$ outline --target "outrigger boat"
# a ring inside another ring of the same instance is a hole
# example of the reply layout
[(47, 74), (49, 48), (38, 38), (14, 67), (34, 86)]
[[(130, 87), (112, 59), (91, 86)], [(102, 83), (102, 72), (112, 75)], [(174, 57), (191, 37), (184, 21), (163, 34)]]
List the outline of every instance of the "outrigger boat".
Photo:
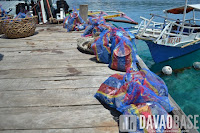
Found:
[[(88, 11), (88, 16), (91, 16), (92, 17), (101, 15), (106, 21), (111, 21), (116, 22), (127, 23), (136, 25), (139, 24), (125, 14), (124, 12), (118, 11), (107, 11), (95, 10), (91, 10), (93, 11)], [(113, 19), (117, 17), (124, 18), (127, 20), (117, 19)]]
[[(140, 18), (144, 20), (142, 20), (137, 31), (136, 38), (144, 40), (147, 44), (150, 50), (153, 60), (157, 63), (163, 62), (169, 60), (191, 53), (200, 49), (200, 25), (198, 25), (198, 22), (200, 22), (200, 19), (196, 19), (195, 17), (195, 13), (196, 11), (200, 11), (200, 4), (187, 4), (187, 0), (186, 0), (185, 5), (185, 6), (175, 8), (167, 10), (164, 10), (165, 13), (179, 14), (183, 14), (183, 20), (177, 20), (166, 17), (161, 16), (153, 14), (150, 14), (153, 16), (149, 19), (147, 19), (143, 17)], [(193, 18), (189, 19), (186, 20), (186, 13), (190, 12), (193, 11)], [(155, 18), (160, 18), (164, 20), (163, 23), (157, 22), (154, 21)]]

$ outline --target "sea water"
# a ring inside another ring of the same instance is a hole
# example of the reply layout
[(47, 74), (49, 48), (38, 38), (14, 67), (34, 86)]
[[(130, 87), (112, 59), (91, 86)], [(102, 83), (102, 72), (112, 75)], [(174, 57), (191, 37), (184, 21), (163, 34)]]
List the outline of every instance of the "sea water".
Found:
[[(140, 16), (146, 17), (147, 18), (151, 18), (150, 13), (161, 15), (164, 15), (163, 10), (168, 9), (179, 6), (183, 6), (185, 1), (186, 0), (80, 0), (67, 0), (67, 4), (68, 3), (71, 9), (74, 5), (74, 7), (78, 8), (80, 4), (88, 4), (89, 8), (89, 10), (106, 10), (115, 11), (117, 10), (121, 11), (125, 13), (130, 17), (137, 22), (141, 22)], [(192, 68), (188, 68), (188, 69), (177, 72), (169, 76), (166, 76), (160, 75), (167, 85), (169, 90), (169, 93), (187, 115), (191, 114), (192, 115), (199, 115), (200, 113), (200, 71), (195, 70)], [(140, 40), (136, 40), (136, 43), (139, 56), (143, 59), (147, 66), (151, 68), (151, 66), (155, 64), (154, 63), (150, 53), (148, 47), (145, 42)], [(188, 0), (188, 4), (200, 4), (200, 0)], [(170, 15), (175, 19), (181, 19), (184, 17), (181, 15)], [(125, 27), (129, 27), (133, 25), (128, 24), (124, 24), (114, 23), (120, 26)], [(189, 17), (193, 16), (191, 15), (193, 14), (189, 13)], [(199, 62), (200, 61), (200, 57), (192, 57), (195, 58), (199, 58)], [(200, 120), (199, 118), (199, 122), (198, 126), (200, 126)], [(200, 19), (200, 14), (199, 17)], [(159, 71), (161, 70), (156, 70)]]

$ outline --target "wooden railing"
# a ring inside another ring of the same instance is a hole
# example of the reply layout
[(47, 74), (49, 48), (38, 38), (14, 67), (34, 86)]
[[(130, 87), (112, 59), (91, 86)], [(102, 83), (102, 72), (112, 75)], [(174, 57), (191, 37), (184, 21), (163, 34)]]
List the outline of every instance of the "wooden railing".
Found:
[[(192, 25), (188, 23), (181, 21), (180, 20), (180, 24), (176, 23), (176, 20), (174, 19), (169, 18), (157, 15), (151, 14), (152, 15), (151, 19), (147, 19), (143, 17), (139, 17), (143, 20), (142, 21), (139, 26), (137, 34), (142, 37), (143, 36), (149, 37), (156, 39), (153, 41), (157, 42), (161, 39), (168, 38), (171, 36), (176, 37), (184, 36), (186, 37), (190, 37), (188, 36), (194, 33), (199, 33), (200, 35), (200, 26), (198, 27), (192, 27)], [(164, 23), (161, 23), (153, 21), (153, 20), (155, 17), (159, 17), (164, 19)], [(187, 41), (195, 40), (194, 39), (194, 38), (190, 40)], [(174, 46), (176, 45), (178, 44), (174, 44)], [(193, 26), (195, 26), (194, 24)]]

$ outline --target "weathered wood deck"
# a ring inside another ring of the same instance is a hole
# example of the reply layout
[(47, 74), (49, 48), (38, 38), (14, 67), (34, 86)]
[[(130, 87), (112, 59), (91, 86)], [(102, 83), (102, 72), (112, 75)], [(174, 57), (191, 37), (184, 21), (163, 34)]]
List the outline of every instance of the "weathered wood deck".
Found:
[(109, 76), (116, 72), (109, 69), (106, 64), (102, 64), (96, 63), (92, 55), (83, 54), (77, 50), (77, 46), (76, 39), (80, 37), (82, 33), (67, 33), (66, 29), (62, 29), (62, 26), (56, 27), (51, 25), (44, 27), (38, 27), (36, 35), (30, 37), (19, 39), (6, 39), (2, 35), (0, 41), (0, 52), (3, 56), (3, 58), (0, 62), (0, 130), (5, 133), (12, 132), (53, 132), (106, 132), (118, 132), (117, 124), (108, 110), (103, 107), (93, 96), (102, 82)]
[[(96, 63), (94, 55), (83, 54), (77, 50), (77, 46), (76, 39), (80, 37), (82, 33), (75, 32), (71, 33), (67, 33), (61, 26), (49, 25), (50, 26), (38, 27), (34, 36), (20, 39), (7, 39), (1, 36), (0, 41), (0, 54), (4, 55), (0, 63), (0, 132), (6, 133), (15, 132), (26, 132), (30, 133), (39, 132), (55, 133), (56, 132), (76, 132), (80, 133), (97, 132), (103, 132), (113, 133), (118, 132), (118, 126), (110, 112), (101, 105), (93, 96), (95, 94), (101, 83), (111, 75), (111, 74), (118, 73), (108, 68), (106, 64)], [(172, 103), (175, 107), (175, 110), (179, 111), (180, 109), (174, 102)]]

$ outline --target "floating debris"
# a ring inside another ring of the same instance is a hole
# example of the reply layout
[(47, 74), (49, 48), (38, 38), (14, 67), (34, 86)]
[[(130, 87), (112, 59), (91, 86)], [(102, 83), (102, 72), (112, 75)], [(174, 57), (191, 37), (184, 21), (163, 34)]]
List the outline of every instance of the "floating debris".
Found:
[(194, 61), (193, 66), (196, 70), (200, 70), (200, 62), (195, 62)]
[(169, 66), (165, 66), (162, 68), (162, 72), (167, 75), (171, 75), (172, 73), (173, 72), (171, 67)]

